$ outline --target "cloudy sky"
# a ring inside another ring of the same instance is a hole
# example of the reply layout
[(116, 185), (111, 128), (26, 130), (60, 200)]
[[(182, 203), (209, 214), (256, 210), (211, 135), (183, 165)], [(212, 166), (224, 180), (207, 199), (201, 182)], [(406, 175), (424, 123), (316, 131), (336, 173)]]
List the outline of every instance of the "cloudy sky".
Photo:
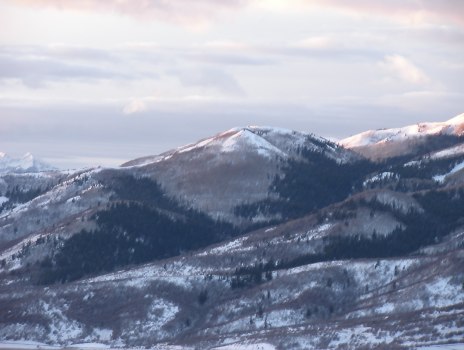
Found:
[(0, 151), (16, 156), (29, 151), (61, 167), (76, 167), (99, 164), (114, 165), (136, 157), (158, 153), (236, 126), (269, 125), (315, 133), (330, 138), (342, 138), (367, 129), (397, 126), (423, 121), (442, 121), (464, 112), (464, 0), (110, 0), (5, 0), (0, 2)]

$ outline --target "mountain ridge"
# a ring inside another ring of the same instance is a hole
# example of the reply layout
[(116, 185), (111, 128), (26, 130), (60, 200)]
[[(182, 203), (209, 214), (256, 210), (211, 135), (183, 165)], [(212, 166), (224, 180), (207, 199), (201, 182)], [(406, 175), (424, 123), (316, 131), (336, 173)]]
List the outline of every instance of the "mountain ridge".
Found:
[[(275, 178), (281, 175), (283, 165), (291, 160), (301, 160), (301, 150), (306, 149), (323, 154), (328, 159), (344, 164), (361, 159), (356, 153), (346, 150), (332, 142), (312, 135), (279, 128), (253, 127), (231, 129), (211, 137), (164, 153), (158, 156), (145, 157), (123, 164), (122, 168), (134, 167), (133, 171), (154, 177), (170, 196), (176, 197), (187, 205), (207, 213), (215, 218), (220, 218), (238, 225), (244, 220), (234, 214), (235, 208), (244, 202), (252, 203), (267, 199), (271, 194), (268, 190)], [(215, 204), (211, 205), (213, 199)]]
[(464, 131), (464, 112), (444, 122), (425, 122), (397, 128), (370, 130), (354, 135), (339, 141), (339, 144), (346, 148), (356, 151), (364, 156), (374, 160), (380, 160), (388, 158), (416, 152), (422, 145), (427, 143), (427, 138), (447, 137), (456, 139), (456, 141), (463, 141)]
[(464, 134), (464, 112), (444, 122), (424, 122), (398, 128), (370, 130), (343, 139), (339, 141), (340, 144), (348, 148), (353, 148), (380, 143), (400, 141), (404, 138), (415, 138), (429, 135), (446, 134), (450, 134), (460, 136)]
[(63, 346), (79, 343), (101, 343), (115, 347), (146, 347), (164, 349), (218, 349), (229, 346), (237, 348), (301, 349), (392, 348), (404, 349), (441, 343), (464, 343), (464, 275), (462, 267), (464, 257), (462, 209), (464, 205), (464, 157), (458, 140), (448, 140), (434, 134), (425, 139), (434, 146), (375, 163), (317, 136), (268, 127), (248, 127), (233, 129), (165, 153), (128, 162), (120, 168), (99, 168), (68, 172), (0, 175), (0, 195), (4, 196), (0, 214), (0, 311), (0, 340), (31, 340)]
[(325, 143), (334, 145), (332, 147), (337, 148), (336, 144), (328, 140), (313, 134), (294, 131), (288, 129), (265, 126), (248, 126), (246, 127), (235, 127), (207, 138), (164, 152), (159, 155), (143, 157), (129, 161), (121, 165), (122, 167), (135, 166), (142, 166), (168, 159), (176, 154), (194, 151), (200, 149), (213, 148), (219, 146), (216, 151), (227, 153), (233, 151), (238, 142), (243, 141), (247, 146), (256, 148), (265, 154), (264, 150), (275, 153), (275, 155), (283, 157), (294, 156), (298, 147), (302, 147), (307, 142), (314, 142), (313, 148), (317, 149), (318, 145)]

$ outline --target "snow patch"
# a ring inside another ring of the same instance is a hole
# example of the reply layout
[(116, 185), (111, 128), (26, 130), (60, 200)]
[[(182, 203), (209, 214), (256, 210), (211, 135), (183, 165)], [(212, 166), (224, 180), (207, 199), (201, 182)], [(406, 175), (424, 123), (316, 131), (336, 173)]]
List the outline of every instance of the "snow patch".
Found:
[(457, 156), (462, 155), (464, 154), (464, 143), (456, 146), (432, 153), (430, 156), (430, 159), (436, 160), (438, 159), (449, 158)]
[(416, 350), (464, 350), (464, 343), (458, 343), (454, 344), (446, 344), (436, 345), (432, 345), (417, 347)]
[(77, 195), (79, 196), (72, 197), (66, 200), (66, 203), (73, 203), (80, 200), (81, 198), (81, 196)]
[(173, 303), (168, 301), (164, 299), (156, 299), (151, 305), (148, 312), (149, 316), (149, 322), (147, 322), (147, 327), (151, 329), (158, 330), (170, 321), (174, 319), (176, 315), (179, 311), (179, 307)]
[(383, 180), (398, 179), (399, 179), (399, 175), (392, 172), (383, 172), (379, 174), (377, 174), (368, 179), (363, 182), (363, 186), (366, 187), (367, 185), (383, 181)]
[(191, 287), (191, 283), (197, 279), (204, 279), (204, 275), (210, 273), (211, 269), (199, 268), (178, 262), (168, 264), (165, 269), (164, 267), (153, 264), (146, 265), (135, 269), (119, 271), (81, 281), (84, 284), (91, 283), (114, 282), (118, 281), (126, 286), (138, 288), (144, 288), (152, 282), (155, 281), (161, 281), (173, 284), (179, 287), (187, 289)]
[(0, 344), (0, 349), (58, 349), (61, 347), (57, 346), (53, 346), (38, 342), (21, 340), (22, 341), (1, 341)]
[(433, 179), (438, 182), (441, 183), (443, 183), (446, 177), (463, 169), (464, 169), (464, 160), (463, 162), (456, 164), (451, 171), (445, 174), (439, 175), (434, 176)]
[(109, 349), (110, 347), (109, 345), (98, 343), (80, 343), (78, 344), (72, 344), (67, 346), (67, 348), (88, 349)]
[(317, 239), (323, 237), (327, 232), (329, 230), (335, 225), (331, 223), (325, 223), (311, 230), (307, 231), (306, 236), (306, 238), (311, 239)]
[(82, 335), (83, 331), (82, 325), (77, 322), (73, 320), (69, 320), (63, 311), (66, 311), (68, 305), (63, 305), (62, 307), (58, 307), (55, 305), (51, 305), (44, 301), (39, 301), (39, 308), (42, 309), (42, 313), (47, 316), (50, 320), (49, 327), (49, 333), (48, 337), (54, 344), (66, 342), (70, 340), (75, 339)]
[(241, 246), (242, 247), (243, 243), (247, 238), (248, 237), (244, 237), (237, 239), (208, 250), (197, 255), (200, 256), (205, 256), (213, 254), (215, 255), (219, 255), (223, 253), (239, 250)]
[(382, 314), (387, 314), (392, 313), (395, 309), (395, 305), (392, 303), (386, 303), (381, 306), (375, 309), (375, 313)]
[(430, 294), (431, 301), (435, 307), (445, 307), (450, 305), (454, 305), (459, 303), (464, 302), (464, 294), (462, 291), (462, 285), (453, 284), (451, 281), (451, 277), (446, 278), (441, 278), (437, 280), (432, 283), (425, 285)]
[(93, 332), (98, 340), (107, 342), (111, 340), (113, 335), (113, 330), (109, 329), (103, 329), (97, 328), (93, 330)]
[(212, 349), (221, 350), (274, 350), (276, 349), (273, 345), (266, 343), (246, 344), (248, 343), (236, 343), (234, 344), (228, 345), (214, 348)]
[(423, 209), (415, 200), (407, 195), (401, 193), (385, 190), (376, 194), (373, 198), (381, 204), (390, 206), (392, 209), (397, 210), (403, 213), (403, 214), (407, 214), (410, 210), (414, 210), (415, 212), (422, 213)]

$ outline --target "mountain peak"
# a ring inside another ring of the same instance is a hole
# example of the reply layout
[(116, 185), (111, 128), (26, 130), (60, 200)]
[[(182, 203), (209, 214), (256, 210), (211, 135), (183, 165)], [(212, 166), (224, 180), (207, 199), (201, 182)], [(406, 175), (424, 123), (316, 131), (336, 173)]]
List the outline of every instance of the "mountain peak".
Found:
[(55, 170), (57, 169), (41, 160), (36, 158), (29, 151), (22, 156), (17, 158), (16, 157), (12, 157), (7, 154), (3, 152), (0, 152), (0, 173), (15, 173), (34, 172), (38, 172)]
[(250, 127), (236, 127), (209, 138), (203, 139), (195, 143), (180, 147), (172, 151), (168, 151), (169, 156), (176, 153), (184, 153), (202, 149), (210, 148), (216, 153), (229, 153), (242, 150), (254, 151), (263, 156), (269, 157), (273, 155), (285, 156), (285, 152), (281, 150), (262, 137)]
[(282, 128), (263, 126), (247, 126), (245, 127), (235, 127), (219, 133), (211, 137), (202, 139), (194, 143), (188, 144), (155, 156), (150, 156), (137, 159), (128, 162), (122, 165), (123, 167), (147, 165), (151, 163), (157, 163), (179, 155), (194, 152), (205, 152), (216, 156), (236, 153), (243, 156), (244, 152), (250, 153), (254, 153), (259, 156), (269, 158), (273, 157), (288, 158), (293, 158), (298, 157), (298, 153), (301, 148), (306, 148), (316, 151), (324, 151), (327, 157), (342, 162), (350, 161), (354, 157), (354, 153), (347, 151), (330, 141), (313, 134), (305, 133)]

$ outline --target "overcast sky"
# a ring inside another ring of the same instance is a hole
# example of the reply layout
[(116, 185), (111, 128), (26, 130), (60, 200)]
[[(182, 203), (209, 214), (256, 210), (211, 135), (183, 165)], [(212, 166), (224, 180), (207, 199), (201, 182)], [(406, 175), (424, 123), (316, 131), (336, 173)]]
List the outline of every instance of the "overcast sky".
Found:
[(367, 129), (400, 126), (421, 121), (442, 121), (464, 112), (464, 0), (111, 0), (5, 0), (0, 2), (0, 151), (16, 156), (28, 151), (60, 167), (77, 167), (93, 165), (116, 165), (133, 158), (162, 152), (236, 126), (269, 125), (315, 133), (330, 138), (343, 138)]

